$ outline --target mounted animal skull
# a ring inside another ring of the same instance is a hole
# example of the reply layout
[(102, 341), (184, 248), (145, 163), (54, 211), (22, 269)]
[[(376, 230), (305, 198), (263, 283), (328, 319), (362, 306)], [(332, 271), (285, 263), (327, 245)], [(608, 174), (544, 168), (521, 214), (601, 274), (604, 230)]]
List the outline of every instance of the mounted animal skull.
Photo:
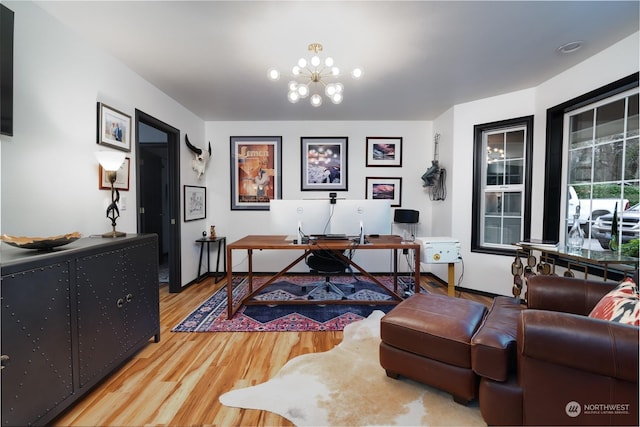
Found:
[(207, 164), (212, 154), (211, 146), (210, 141), (208, 147), (208, 152), (191, 144), (188, 138), (188, 135), (185, 134), (185, 141), (187, 146), (194, 154), (194, 158), (192, 162), (192, 168), (197, 174), (199, 180), (206, 171)]

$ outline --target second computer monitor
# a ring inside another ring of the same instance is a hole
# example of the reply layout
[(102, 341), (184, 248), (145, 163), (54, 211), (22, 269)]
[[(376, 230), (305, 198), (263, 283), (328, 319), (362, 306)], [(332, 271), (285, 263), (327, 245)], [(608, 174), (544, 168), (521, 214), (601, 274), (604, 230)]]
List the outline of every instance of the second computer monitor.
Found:
[(390, 234), (391, 230), (391, 212), (389, 200), (366, 200), (337, 200), (336, 204), (331, 205), (332, 212), (330, 221), (331, 223), (331, 233), (336, 234), (345, 234), (349, 236), (356, 236), (360, 235), (362, 224), (364, 235), (376, 234), (383, 235)]

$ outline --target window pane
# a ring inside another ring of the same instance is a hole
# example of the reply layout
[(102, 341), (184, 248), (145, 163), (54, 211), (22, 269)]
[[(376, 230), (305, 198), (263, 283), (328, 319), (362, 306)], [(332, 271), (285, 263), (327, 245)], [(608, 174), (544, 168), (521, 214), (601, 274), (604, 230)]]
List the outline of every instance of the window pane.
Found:
[(570, 124), (570, 140), (571, 148), (577, 148), (585, 145), (585, 140), (588, 144), (593, 138), (593, 110), (589, 110), (571, 117)]
[(621, 141), (594, 146), (594, 174), (593, 181), (595, 182), (618, 181), (622, 176), (622, 167), (623, 141)]
[(522, 213), (522, 194), (519, 192), (508, 192), (504, 194), (504, 216), (520, 216)]
[(639, 128), (639, 95), (637, 94), (630, 97), (628, 101), (628, 110), (627, 133), (627, 137), (631, 137), (638, 136)]
[(506, 159), (512, 159), (516, 158), (520, 159), (524, 157), (524, 139), (525, 135), (524, 130), (517, 130), (519, 131), (506, 132)]
[(514, 243), (520, 241), (521, 219), (519, 218), (504, 218), (503, 229), (502, 244), (509, 244)]
[(487, 186), (498, 185), (502, 185), (504, 181), (504, 162), (493, 162), (488, 164), (487, 165), (487, 171), (486, 184)]
[(592, 149), (589, 147), (571, 151), (569, 153), (569, 183), (572, 184), (583, 182), (591, 182)]
[(621, 138), (624, 132), (625, 100), (624, 98), (616, 101), (602, 106), (597, 109), (596, 116), (596, 140), (612, 140)]
[(634, 139), (627, 141), (626, 145), (625, 162), (625, 173), (624, 180), (638, 180), (640, 177), (638, 172), (639, 156), (639, 142), (638, 138), (634, 138)]
[(501, 222), (500, 218), (487, 217), (485, 218), (484, 237), (484, 243), (499, 244), (501, 239)]
[(506, 173), (505, 176), (505, 184), (510, 185), (523, 184), (524, 180), (523, 173), (524, 175), (524, 163), (522, 159), (518, 160), (510, 161), (505, 162)]
[(486, 192), (485, 195), (485, 215), (502, 215), (502, 192)]

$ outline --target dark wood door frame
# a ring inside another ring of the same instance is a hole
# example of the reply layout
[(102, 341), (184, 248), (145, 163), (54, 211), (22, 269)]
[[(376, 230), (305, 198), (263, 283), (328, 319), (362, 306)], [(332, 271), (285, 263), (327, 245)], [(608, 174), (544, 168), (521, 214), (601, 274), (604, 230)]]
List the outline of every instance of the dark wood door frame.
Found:
[[(164, 132), (168, 134), (168, 142), (167, 146), (168, 152), (169, 212), (168, 212), (170, 224), (169, 229), (169, 292), (174, 293), (182, 292), (181, 277), (181, 253), (180, 238), (181, 234), (180, 219), (180, 134), (179, 130), (137, 109), (135, 113), (136, 139), (136, 153), (140, 152), (140, 146), (138, 127), (140, 122)], [(142, 222), (141, 215), (141, 173), (140, 156), (136, 156), (136, 169), (137, 195), (138, 233)]]

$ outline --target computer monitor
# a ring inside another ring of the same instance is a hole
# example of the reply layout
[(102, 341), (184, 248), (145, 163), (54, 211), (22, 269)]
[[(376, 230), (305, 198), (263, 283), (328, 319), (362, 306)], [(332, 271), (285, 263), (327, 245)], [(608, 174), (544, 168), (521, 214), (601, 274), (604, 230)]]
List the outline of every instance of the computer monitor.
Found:
[(361, 231), (361, 225), (362, 223), (365, 235), (376, 234), (384, 235), (391, 233), (391, 215), (390, 200), (370, 200), (338, 200), (335, 205), (331, 205), (331, 233), (336, 234), (345, 234), (349, 236), (359, 236)]
[(281, 234), (294, 236), (298, 236), (298, 224), (300, 224), (304, 235), (319, 234), (326, 234), (331, 232), (330, 229), (329, 217), (330, 213), (328, 200), (287, 200), (278, 199), (270, 201), (270, 234)]

